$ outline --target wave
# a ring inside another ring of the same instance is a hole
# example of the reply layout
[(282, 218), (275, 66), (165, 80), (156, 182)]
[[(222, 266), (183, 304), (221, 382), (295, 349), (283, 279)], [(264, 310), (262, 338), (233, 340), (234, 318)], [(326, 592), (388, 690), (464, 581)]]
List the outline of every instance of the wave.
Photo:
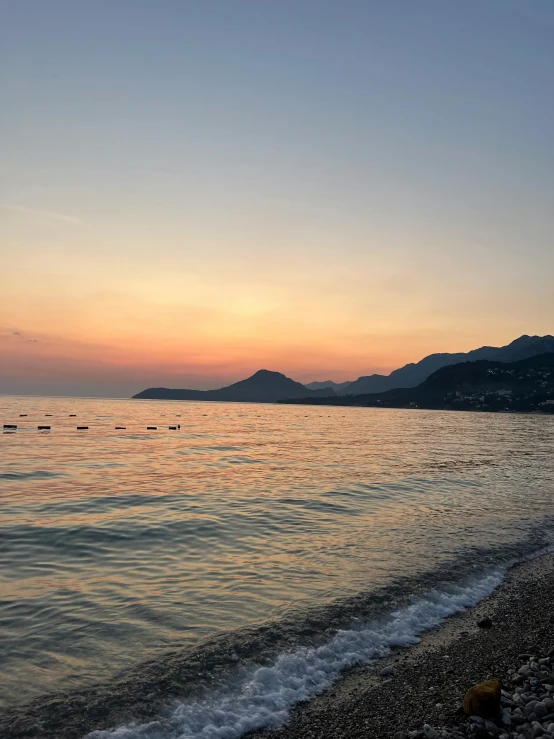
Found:
[(0, 712), (0, 735), (15, 736), (8, 729), (32, 714), (38, 723), (53, 724), (57, 730), (44, 732), (53, 739), (67, 729), (72, 735), (96, 739), (235, 739), (252, 730), (276, 727), (286, 721), (293, 706), (325, 691), (345, 669), (387, 656), (393, 648), (414, 645), (425, 631), (439, 626), (444, 619), (478, 603), (499, 585), (510, 567), (554, 550), (553, 519), (547, 518), (522, 541), (494, 548), (468, 548), (453, 559), (417, 575), (398, 578), (380, 588), (359, 592), (320, 606), (283, 611), (276, 620), (216, 634), (197, 644), (184, 644), (89, 685), (72, 690), (39, 696), (30, 704), (19, 704)]
[(507, 567), (495, 570), (478, 579), (464, 585), (451, 588), (449, 592), (433, 591), (380, 621), (368, 624), (363, 627), (339, 631), (327, 642), (319, 647), (303, 648), (279, 655), (271, 665), (240, 671), (233, 679), (201, 699), (189, 699), (169, 706), (160, 718), (146, 723), (132, 723), (112, 729), (95, 731), (87, 735), (87, 739), (235, 739), (250, 731), (263, 728), (275, 728), (286, 721), (293, 706), (325, 691), (346, 668), (387, 656), (393, 648), (410, 646), (416, 643), (423, 632), (438, 626), (448, 617), (475, 605), (494, 591), (502, 583)]
[(411, 646), (417, 643), (423, 633), (441, 625), (445, 619), (476, 605), (490, 594), (501, 584), (507, 573), (515, 564), (531, 560), (554, 551), (554, 533), (549, 528), (542, 531), (542, 545), (504, 560), (486, 573), (473, 577), (464, 583), (431, 590), (402, 607), (356, 628), (340, 629), (326, 642), (318, 646), (298, 648), (283, 652), (266, 665), (240, 668), (217, 688), (198, 698), (191, 697), (168, 705), (155, 720), (142, 723), (134, 722), (111, 729), (92, 731), (84, 739), (236, 739), (253, 730), (276, 728), (286, 722), (293, 707), (322, 693), (334, 683), (345, 669), (388, 656), (394, 648)]

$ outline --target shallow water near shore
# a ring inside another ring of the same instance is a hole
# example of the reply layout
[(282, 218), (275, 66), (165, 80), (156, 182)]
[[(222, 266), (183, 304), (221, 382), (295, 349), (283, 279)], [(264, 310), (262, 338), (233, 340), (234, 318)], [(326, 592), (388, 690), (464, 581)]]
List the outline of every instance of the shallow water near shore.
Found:
[[(1, 423), (19, 425), (16, 431), (1, 435), (0, 502), (0, 705), (8, 707), (60, 693), (108, 692), (122, 680), (138, 705), (166, 706), (159, 719), (117, 729), (116, 737), (237, 737), (249, 729), (279, 724), (294, 703), (326, 688), (344, 667), (385, 654), (390, 647), (411, 642), (446, 616), (481, 599), (499, 583), (508, 563), (549, 546), (554, 515), (553, 418), (538, 416), (263, 405), (1, 397)], [(36, 431), (39, 424), (51, 425), (49, 433)]]

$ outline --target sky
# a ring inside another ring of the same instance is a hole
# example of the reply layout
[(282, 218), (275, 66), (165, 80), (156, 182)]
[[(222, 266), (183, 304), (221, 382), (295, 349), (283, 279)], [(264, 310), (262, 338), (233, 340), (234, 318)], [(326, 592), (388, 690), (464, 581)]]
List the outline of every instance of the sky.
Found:
[(126, 397), (148, 386), (213, 388), (241, 379), (261, 368), (281, 371), (299, 381), (344, 380), (392, 369), (436, 351), (464, 351), (483, 345), (503, 345), (521, 335), (554, 333), (554, 3), (550, 0), (386, 0), (94, 0), (0, 0), (0, 393), (52, 394)]

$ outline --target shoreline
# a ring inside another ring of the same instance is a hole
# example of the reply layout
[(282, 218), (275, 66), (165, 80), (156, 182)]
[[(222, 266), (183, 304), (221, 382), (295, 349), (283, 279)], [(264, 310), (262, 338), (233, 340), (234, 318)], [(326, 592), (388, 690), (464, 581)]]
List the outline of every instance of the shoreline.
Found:
[[(324, 693), (291, 708), (287, 722), (278, 728), (253, 730), (243, 735), (251, 739), (342, 739), (360, 737), (375, 739), (393, 739), (395, 733), (421, 730), (425, 723), (444, 730), (460, 723), (460, 709), (466, 691), (475, 684), (493, 678), (500, 678), (508, 689), (512, 686), (512, 671), (520, 666), (518, 655), (525, 653), (545, 653), (554, 647), (554, 553), (545, 553), (510, 568), (496, 589), (476, 605), (448, 617), (438, 626), (422, 634), (417, 644), (393, 649), (389, 656), (347, 669)], [(98, 725), (81, 702), (85, 696), (73, 696), (81, 705), (72, 706), (73, 718), (63, 719), (57, 712), (64, 712), (62, 698), (71, 698), (67, 694), (55, 696), (37, 712), (31, 704), (27, 713), (20, 709), (0, 711), (0, 734), (8, 739), (82, 739), (91, 731), (128, 724), (134, 719), (127, 712), (124, 699), (120, 707), (122, 713), (114, 723)], [(477, 623), (488, 616), (492, 621), (492, 629), (478, 628)], [(146, 714), (134, 718), (139, 722), (156, 719), (145, 706)], [(98, 694), (93, 701), (102, 703), (106, 695)]]
[[(376, 739), (392, 739), (395, 733), (421, 730), (425, 723), (438, 728), (450, 728), (457, 725), (462, 717), (460, 711), (466, 691), (475, 684), (493, 678), (500, 678), (506, 686), (512, 687), (512, 671), (523, 663), (517, 656), (526, 653), (545, 653), (554, 646), (554, 552), (513, 566), (499, 587), (476, 606), (447, 618), (440, 627), (424, 634), (417, 645), (394, 650), (390, 657), (348, 670), (325, 693), (293, 708), (288, 722), (279, 728), (248, 733), (249, 739), (349, 739), (357, 737)], [(487, 617), (493, 621), (490, 629), (479, 628), (476, 623)], [(392, 675), (380, 676), (383, 668), (392, 668)]]

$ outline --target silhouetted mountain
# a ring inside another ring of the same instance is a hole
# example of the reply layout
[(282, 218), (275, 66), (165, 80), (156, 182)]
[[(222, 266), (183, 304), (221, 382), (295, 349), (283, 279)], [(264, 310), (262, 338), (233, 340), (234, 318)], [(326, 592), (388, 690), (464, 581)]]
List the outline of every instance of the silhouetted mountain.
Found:
[(315, 381), (307, 384), (304, 386), (311, 390), (322, 390), (330, 388), (335, 392), (342, 390), (353, 383), (350, 381), (339, 383), (337, 383), (330, 380), (327, 381)]
[(452, 410), (511, 411), (539, 411), (554, 414), (554, 353), (550, 352), (509, 363), (487, 360), (458, 363), (441, 368), (415, 388), (399, 388), (380, 393), (330, 398), (311, 398), (282, 401), (306, 404), (376, 407), (417, 408)]
[(395, 388), (405, 388), (414, 387), (422, 382), (434, 372), (442, 367), (468, 361), (472, 361), (484, 359), (496, 361), (511, 362), (549, 352), (554, 352), (554, 337), (550, 335), (542, 336), (530, 336), (524, 335), (503, 347), (494, 347), (486, 346), (464, 353), (444, 353), (432, 354), (424, 358), (420, 362), (408, 364), (392, 372), (388, 376), (376, 374), (361, 377), (351, 383), (344, 389), (337, 392), (341, 395), (353, 395), (382, 392)]
[(332, 390), (310, 391), (302, 384), (291, 379), (280, 373), (266, 370), (260, 370), (249, 378), (220, 389), (204, 391), (184, 389), (150, 388), (132, 397), (139, 399), (195, 400), (212, 401), (233, 401), (272, 402), (285, 399), (304, 397), (315, 397), (334, 394)]
[(398, 388), (404, 389), (416, 387), (439, 369), (473, 360), (487, 360), (505, 362), (510, 362), (531, 357), (545, 353), (554, 353), (554, 337), (550, 335), (541, 337), (524, 335), (503, 347), (482, 347), (466, 353), (445, 353), (429, 355), (417, 363), (411, 363), (392, 372), (388, 376), (375, 374), (358, 378), (355, 382), (335, 383), (331, 381), (309, 383), (306, 387), (280, 373), (263, 370), (244, 380), (216, 390), (204, 391), (185, 389), (149, 388), (133, 397), (141, 399), (207, 400), (270, 402), (292, 399), (302, 399), (333, 398), (336, 394), (346, 397), (381, 393)]

